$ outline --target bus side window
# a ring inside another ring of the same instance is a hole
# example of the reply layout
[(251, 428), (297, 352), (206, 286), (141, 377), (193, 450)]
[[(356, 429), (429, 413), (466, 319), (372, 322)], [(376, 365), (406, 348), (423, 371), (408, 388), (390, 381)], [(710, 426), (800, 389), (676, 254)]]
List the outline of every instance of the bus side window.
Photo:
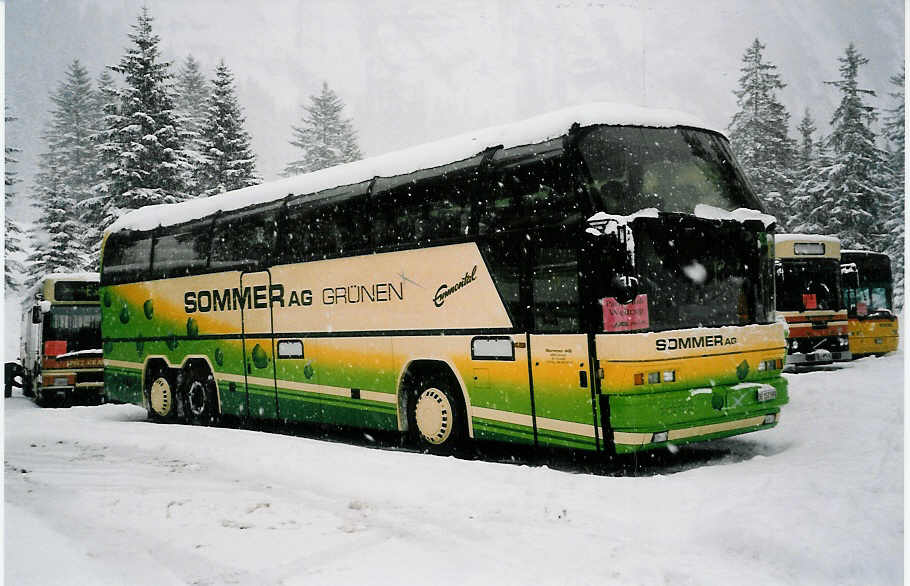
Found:
[(210, 267), (221, 269), (232, 267), (243, 268), (256, 267), (269, 260), (278, 233), (274, 214), (255, 215), (251, 214), (215, 222)]
[(204, 268), (207, 265), (210, 245), (208, 223), (197, 226), (194, 230), (173, 234), (167, 234), (156, 237), (154, 243), (152, 266), (153, 278), (162, 278), (182, 276)]
[(530, 304), (527, 279), (526, 260), (529, 253), (529, 244), (523, 232), (505, 232), (492, 235), (483, 239), (478, 243), (485, 262), (514, 326), (520, 329), (526, 329), (529, 325), (528, 308)]
[(287, 212), (282, 224), (281, 234), (282, 240), (280, 249), (278, 253), (279, 257), (278, 262), (284, 264), (302, 262), (309, 259), (315, 253), (315, 237), (317, 233), (315, 226), (315, 214), (313, 208), (302, 206)]
[(368, 223), (368, 219), (365, 214), (365, 202), (363, 198), (354, 197), (342, 200), (329, 207), (329, 214), (335, 219), (332, 223), (336, 236), (337, 254), (349, 255), (358, 252), (365, 251), (369, 246), (370, 229)]
[[(538, 246), (531, 247), (535, 252), (535, 260), (533, 266), (533, 298), (534, 330), (541, 332), (575, 332), (579, 330), (580, 320), (580, 306), (578, 276), (578, 264), (575, 246), (570, 243), (540, 241)], [(532, 240), (545, 239), (532, 233)]]
[(152, 244), (152, 237), (134, 239), (128, 234), (122, 235), (118, 234), (111, 236), (105, 247), (105, 256), (103, 266), (106, 281), (114, 283), (127, 281), (131, 276), (139, 275), (144, 278), (150, 268)]
[(468, 235), (471, 213), (471, 194), (465, 181), (452, 180), (451, 182), (443, 183), (435, 190), (429, 193), (425, 204), (428, 208), (428, 233), (431, 238), (441, 239), (462, 238)]
[(501, 182), (493, 185), (492, 189), (484, 193), (479, 194), (478, 201), (478, 215), (479, 219), (478, 232), (481, 236), (505, 231), (515, 224), (521, 216), (520, 200), (515, 197), (513, 193), (503, 190)]

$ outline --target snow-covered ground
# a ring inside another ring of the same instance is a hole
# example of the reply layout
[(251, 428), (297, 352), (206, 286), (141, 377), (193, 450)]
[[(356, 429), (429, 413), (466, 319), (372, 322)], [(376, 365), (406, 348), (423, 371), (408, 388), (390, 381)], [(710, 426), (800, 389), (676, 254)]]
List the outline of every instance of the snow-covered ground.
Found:
[(634, 476), (626, 469), (574, 464), (570, 458), (520, 464), (440, 457), (276, 433), (147, 423), (143, 409), (127, 405), (41, 410), (19, 396), (5, 400), (5, 576), (7, 584), (647, 584), (900, 584), (903, 580), (903, 354), (863, 359), (837, 370), (789, 375), (791, 399), (776, 430), (681, 449), (640, 466)]

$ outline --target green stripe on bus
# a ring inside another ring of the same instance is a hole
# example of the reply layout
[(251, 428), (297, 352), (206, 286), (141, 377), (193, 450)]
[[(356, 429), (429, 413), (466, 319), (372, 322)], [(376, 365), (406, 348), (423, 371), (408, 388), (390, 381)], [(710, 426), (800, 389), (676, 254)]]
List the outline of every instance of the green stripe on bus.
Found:
[(533, 444), (534, 439), (532, 427), (478, 418), (473, 419), (474, 436), (476, 439), (518, 441), (522, 443)]

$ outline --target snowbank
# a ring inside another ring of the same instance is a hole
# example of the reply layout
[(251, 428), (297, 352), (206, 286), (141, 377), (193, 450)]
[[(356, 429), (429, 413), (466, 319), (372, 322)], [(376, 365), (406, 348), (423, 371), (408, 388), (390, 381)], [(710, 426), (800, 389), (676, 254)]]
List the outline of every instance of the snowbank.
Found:
[(900, 584), (903, 580), (903, 354), (898, 354), (807, 374), (789, 375), (790, 400), (776, 429), (679, 449), (678, 453), (639, 457), (638, 477), (591, 474), (586, 467), (564, 459), (561, 472), (548, 467), (453, 459), (262, 432), (147, 423), (142, 409), (129, 405), (40, 410), (19, 396), (6, 400), (6, 582), (21, 585), (54, 583), (209, 584), (397, 584), (429, 581), (435, 584), (676, 584), (802, 585)]

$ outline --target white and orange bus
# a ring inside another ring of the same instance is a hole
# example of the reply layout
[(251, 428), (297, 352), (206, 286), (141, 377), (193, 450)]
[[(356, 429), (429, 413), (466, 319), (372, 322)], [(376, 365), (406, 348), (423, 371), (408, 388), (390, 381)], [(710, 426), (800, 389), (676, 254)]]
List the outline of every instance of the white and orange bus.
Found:
[(67, 405), (73, 403), (95, 403), (103, 399), (103, 373), (101, 339), (101, 314), (98, 295), (99, 273), (52, 273), (40, 280), (27, 294), (23, 303), (20, 336), (20, 359), (23, 370), (22, 383), (24, 395), (32, 397), (38, 405)]
[(840, 240), (834, 236), (795, 234), (776, 234), (775, 241), (776, 306), (779, 316), (786, 320), (789, 327), (787, 363), (794, 366), (830, 364), (835, 361), (850, 360), (847, 313), (841, 293)]

